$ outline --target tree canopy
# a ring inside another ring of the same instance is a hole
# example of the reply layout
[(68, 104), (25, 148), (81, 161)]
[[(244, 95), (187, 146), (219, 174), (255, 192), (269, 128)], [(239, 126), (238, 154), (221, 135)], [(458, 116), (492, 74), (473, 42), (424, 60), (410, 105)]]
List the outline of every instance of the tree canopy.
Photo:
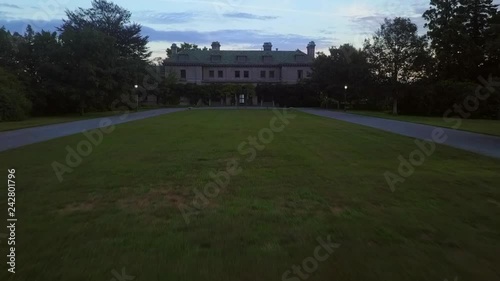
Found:
[(130, 21), (131, 13), (118, 5), (104, 0), (93, 0), (89, 9), (78, 8), (74, 11), (66, 11), (66, 18), (56, 32), (42, 31), (36, 32), (28, 25), (24, 35), (10, 33), (4, 28), (0, 28), (0, 64), (22, 84), (24, 95), (29, 98), (33, 107), (27, 114), (57, 114), (73, 112), (83, 113), (90, 110), (106, 110), (121, 95), (130, 91), (133, 87), (144, 75), (150, 53), (147, 47), (149, 37), (141, 35), (141, 26)]

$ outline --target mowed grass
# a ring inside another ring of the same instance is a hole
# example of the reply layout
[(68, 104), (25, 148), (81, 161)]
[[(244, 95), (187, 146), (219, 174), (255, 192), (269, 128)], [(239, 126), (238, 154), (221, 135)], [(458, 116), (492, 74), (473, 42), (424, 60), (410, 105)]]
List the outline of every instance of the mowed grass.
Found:
[[(453, 120), (445, 121), (443, 117), (412, 116), (408, 115), (393, 115), (389, 113), (385, 112), (369, 111), (351, 111), (348, 113), (371, 116), (381, 118), (424, 124), (448, 128), (452, 128), (457, 125), (457, 121)], [(478, 133), (500, 136), (500, 120), (472, 119), (461, 119), (461, 123), (457, 129), (467, 131)], [(459, 115), (455, 114), (451, 114), (449, 118), (459, 118)]]
[(19, 121), (6, 121), (0, 122), (0, 132), (3, 131), (15, 130), (20, 129), (32, 127), (48, 125), (82, 120), (96, 118), (111, 116), (120, 114), (120, 111), (109, 111), (105, 112), (94, 112), (88, 113), (82, 116), (77, 114), (73, 114), (60, 116), (36, 117), (32, 117), (25, 120)]
[[(122, 115), (124, 111), (105, 111), (103, 112), (90, 112), (83, 115), (76, 114), (72, 114), (57, 116), (31, 117), (25, 120), (19, 121), (4, 121), (0, 122), (0, 132), (5, 131), (21, 129), (25, 128), (41, 126), (62, 123), (77, 121), (95, 118), (107, 117), (117, 115)], [(138, 110), (141, 111), (145, 111), (159, 109), (162, 107), (145, 107)], [(133, 113), (136, 111), (132, 109), (129, 113)]]
[[(85, 139), (83, 135), (75, 135), (0, 153), (0, 167), (5, 178), (8, 168), (15, 168), (17, 179), (17, 262), (15, 275), (7, 273), (7, 264), (2, 260), (0, 280), (113, 280), (113, 270), (135, 276), (135, 280), (200, 280), (229, 281), (282, 280), (283, 273), (313, 256), (318, 243), (315, 238), (329, 236), (341, 246), (311, 274), (307, 273), (308, 280), (395, 280), (483, 280), (500, 280), (500, 161), (441, 145), (413, 175), (391, 192), (382, 174), (387, 171), (397, 171), (399, 155), (407, 156), (416, 148), (412, 139), (360, 126), (301, 113), (249, 163), (238, 152), (238, 145), (268, 126), (274, 113), (263, 110), (192, 110), (120, 125), (70, 174), (64, 175), (64, 181), (59, 183), (50, 165), (54, 160), (64, 163), (66, 145), (75, 148), (78, 142)], [(211, 181), (209, 173), (225, 170), (228, 159), (238, 159), (242, 173), (232, 178), (229, 185), (198, 214), (191, 216), (187, 225), (177, 207), (190, 204), (198, 190)], [(3, 239), (0, 244), (2, 259), (6, 259), (7, 245)], [(0, 205), (6, 209), (5, 186)], [(5, 210), (0, 218), (5, 223)]]

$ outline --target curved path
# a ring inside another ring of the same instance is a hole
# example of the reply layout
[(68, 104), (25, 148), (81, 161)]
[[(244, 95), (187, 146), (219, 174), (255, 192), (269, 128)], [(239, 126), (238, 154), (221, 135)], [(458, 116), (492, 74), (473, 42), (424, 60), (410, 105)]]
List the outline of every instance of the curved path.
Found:
[(307, 113), (330, 118), (366, 126), (418, 139), (427, 140), (431, 140), (434, 131), (438, 128), (439, 131), (443, 131), (447, 138), (443, 144), (461, 149), (496, 158), (500, 158), (500, 137), (493, 136), (433, 126), (400, 121), (359, 115), (320, 109), (311, 109), (301, 108), (300, 111)]
[(183, 108), (176, 108), (172, 109), (163, 109), (151, 110), (140, 112), (98, 118), (72, 122), (63, 123), (16, 130), (3, 132), (0, 132), (0, 151), (3, 151), (60, 137), (81, 133), (82, 131), (94, 129), (143, 119), (171, 113), (187, 110)]

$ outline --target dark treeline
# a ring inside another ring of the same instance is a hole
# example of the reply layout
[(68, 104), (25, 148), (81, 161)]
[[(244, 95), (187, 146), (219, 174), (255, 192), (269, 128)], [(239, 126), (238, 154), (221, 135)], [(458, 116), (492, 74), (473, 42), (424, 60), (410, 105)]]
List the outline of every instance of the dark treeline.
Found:
[(148, 38), (141, 36), (141, 26), (130, 22), (130, 12), (110, 2), (99, 0), (93, 0), (91, 8), (66, 12), (67, 18), (56, 32), (43, 31), (35, 33), (29, 25), (24, 34), (11, 33), (4, 28), (0, 28), (0, 120), (20, 120), (29, 115), (50, 115), (79, 112), (107, 110), (121, 94), (129, 92), (142, 76), (150, 54), (147, 49)]
[[(442, 115), (456, 104), (460, 105), (466, 102), (472, 117), (481, 118), (500, 118), (500, 94), (492, 89), (500, 84), (493, 79), (500, 76), (500, 14), (492, 0), (431, 0), (429, 9), (423, 15), (428, 29), (427, 36), (420, 36), (416, 25), (406, 18), (386, 19), (372, 38), (366, 40), (363, 48), (357, 49), (348, 44), (330, 48), (330, 54), (320, 54), (315, 62), (311, 86), (320, 90), (318, 96), (323, 106), (334, 107), (347, 100), (351, 107), (362, 109), (390, 110), (395, 114)], [(473, 97), (480, 84), (479, 94), (487, 99), (477, 101)]]
[[(319, 53), (314, 63), (312, 77), (296, 85), (202, 85), (178, 84), (175, 75), (148, 71), (148, 36), (141, 36), (141, 26), (130, 22), (130, 12), (106, 0), (93, 0), (91, 8), (67, 12), (67, 18), (56, 31), (34, 32), (29, 25), (24, 34), (11, 33), (4, 28), (0, 28), (0, 120), (19, 120), (31, 115), (52, 115), (68, 113), (109, 110), (122, 95), (134, 96), (139, 93), (142, 101), (153, 94), (158, 105), (177, 105), (183, 96), (193, 105), (206, 104), (245, 91), (265, 100), (274, 100), (278, 106), (320, 106), (330, 108), (343, 108), (389, 110), (396, 114), (442, 115), (457, 105), (467, 103), (472, 118), (500, 118), (500, 96), (495, 78), (500, 76), (500, 13), (491, 0), (431, 0), (429, 10), (423, 14), (428, 30), (426, 37), (419, 35), (417, 26), (406, 18), (386, 19), (377, 32), (358, 49), (348, 44), (330, 48), (328, 54)], [(181, 48), (200, 48), (196, 45), (185, 43)], [(141, 86), (137, 91), (132, 90), (135, 83)], [(476, 94), (486, 99), (470, 99)], [(145, 77), (150, 77), (153, 81), (145, 82)]]

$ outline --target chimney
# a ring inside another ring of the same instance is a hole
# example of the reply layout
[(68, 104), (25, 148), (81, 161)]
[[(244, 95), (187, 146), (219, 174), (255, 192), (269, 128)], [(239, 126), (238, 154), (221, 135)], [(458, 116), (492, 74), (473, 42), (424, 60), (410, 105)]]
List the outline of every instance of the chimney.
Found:
[(221, 47), (220, 43), (218, 41), (214, 41), (216, 42), (213, 42), (211, 46), (212, 46), (212, 50), (220, 51), (220, 47)]
[(265, 42), (263, 46), (265, 52), (266, 51), (272, 51), (272, 43), (270, 42)]
[(172, 55), (174, 55), (178, 53), (178, 48), (176, 44), (174, 42), (171, 47)]
[(314, 59), (315, 57), (315, 49), (316, 45), (314, 41), (311, 41), (307, 46), (307, 52), (308, 56), (309, 56)]

